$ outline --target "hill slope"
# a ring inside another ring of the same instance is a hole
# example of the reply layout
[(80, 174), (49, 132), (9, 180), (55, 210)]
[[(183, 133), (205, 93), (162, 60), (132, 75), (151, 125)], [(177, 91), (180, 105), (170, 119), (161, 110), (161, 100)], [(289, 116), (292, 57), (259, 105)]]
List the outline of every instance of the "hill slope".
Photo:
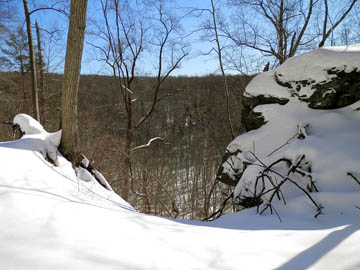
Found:
[[(103, 187), (89, 174), (79, 169), (76, 174), (69, 163), (56, 151), (60, 133), (48, 133), (37, 123), (26, 115), (19, 115), (14, 121), (22, 126), (25, 135), (18, 141), (0, 143), (0, 263), (2, 269), (199, 269), (280, 269), (284, 270), (317, 269), (360, 269), (358, 253), (360, 246), (360, 210), (355, 206), (360, 206), (359, 185), (346, 179), (341, 182), (325, 181), (337, 178), (338, 174), (326, 176), (315, 166), (312, 171), (323, 177), (315, 184), (322, 192), (311, 192), (312, 198), (323, 206), (321, 214), (314, 218), (315, 208), (307, 196), (296, 188), (286, 187), (286, 206), (281, 199), (273, 204), (282, 222), (268, 211), (259, 216), (255, 207), (236, 213), (226, 215), (216, 221), (208, 223), (165, 219), (138, 213), (126, 202), (112, 191)], [(334, 126), (330, 126), (320, 119), (308, 117), (315, 129), (310, 133), (300, 128), (300, 133), (309, 137), (296, 143), (293, 149), (304, 149), (301, 142), (316, 140), (304, 150), (312, 152), (316, 158), (316, 151), (325, 151), (321, 146), (321, 137), (337, 138), (323, 132), (322, 126), (329, 127), (332, 133), (340, 129), (341, 141), (356, 140), (357, 136), (345, 136), (342, 124), (357, 123), (358, 113), (348, 106), (331, 115)], [(339, 155), (345, 164), (353, 169), (357, 166), (358, 149), (358, 143), (346, 152), (341, 148), (330, 153)], [(290, 100), (287, 105), (288, 112), (277, 117), (290, 118), (302, 111), (308, 112), (303, 104)], [(271, 133), (280, 128), (270, 121), (259, 129), (268, 130), (267, 137), (279, 138)], [(319, 157), (322, 165), (328, 161), (333, 162), (334, 156)], [(273, 104), (269, 107), (262, 107), (264, 113), (280, 105)], [(243, 136), (259, 136), (256, 130)], [(235, 191), (237, 195), (241, 194), (241, 184)], [(49, 163), (45, 157), (55, 160), (55, 164)], [(354, 125), (352, 132), (358, 132), (358, 125)], [(293, 152), (286, 148), (290, 159)], [(255, 153), (265, 159), (260, 150)], [(248, 176), (258, 172), (252, 171)], [(320, 116), (322, 111), (316, 111)]]

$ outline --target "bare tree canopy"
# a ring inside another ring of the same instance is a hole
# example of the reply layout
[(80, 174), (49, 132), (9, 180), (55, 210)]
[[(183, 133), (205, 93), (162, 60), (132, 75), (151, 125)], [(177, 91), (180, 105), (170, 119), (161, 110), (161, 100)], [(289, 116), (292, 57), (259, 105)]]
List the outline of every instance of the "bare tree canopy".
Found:
[(227, 38), (231, 39), (237, 46), (245, 47), (256, 50), (265, 56), (273, 56), (278, 64), (283, 63), (287, 58), (291, 57), (300, 52), (319, 46), (324, 46), (326, 41), (333, 32), (341, 23), (350, 12), (358, 0), (343, 1), (340, 6), (338, 1), (335, 2), (326, 0), (281, 0), (277, 1), (271, 0), (230, 0), (231, 5), (237, 7), (239, 12), (238, 17), (234, 17), (231, 24), (224, 24), (222, 30), (222, 34)]
[[(126, 116), (124, 129), (126, 130), (125, 141), (123, 148), (124, 154), (123, 163), (124, 177), (122, 185), (122, 195), (125, 201), (128, 197), (130, 188), (136, 194), (140, 194), (132, 189), (132, 180), (133, 176), (131, 160), (131, 149), (139, 149), (133, 146), (134, 136), (155, 111), (156, 106), (168, 96), (161, 93), (163, 84), (174, 71), (179, 68), (180, 64), (189, 53), (188, 47), (181, 37), (180, 18), (170, 9), (172, 1), (140, 1), (133, 5), (129, 1), (110, 0), (101, 0), (102, 22), (95, 22), (97, 29), (93, 32), (102, 40), (101, 44), (91, 44), (99, 54), (99, 59), (105, 62), (110, 69), (118, 88), (121, 101), (124, 106)], [(133, 88), (134, 80), (141, 70), (140, 61), (150, 53), (155, 58), (153, 66), (155, 82), (152, 88), (152, 94), (149, 98), (148, 105), (140, 111), (136, 103), (138, 92), (142, 90)]]
[[(347, 7), (345, 7), (345, 10), (342, 10), (339, 15), (337, 19), (336, 17), (335, 20), (330, 17), (329, 10), (329, 4), (328, 0), (324, 0), (324, 13), (323, 26), (321, 38), (322, 36), (322, 38), (319, 44), (319, 48), (324, 46), (326, 41), (329, 37), (334, 31), (341, 23), (354, 7), (357, 0), (351, 0), (351, 1)], [(330, 28), (328, 30), (328, 28), (329, 23), (330, 24)]]

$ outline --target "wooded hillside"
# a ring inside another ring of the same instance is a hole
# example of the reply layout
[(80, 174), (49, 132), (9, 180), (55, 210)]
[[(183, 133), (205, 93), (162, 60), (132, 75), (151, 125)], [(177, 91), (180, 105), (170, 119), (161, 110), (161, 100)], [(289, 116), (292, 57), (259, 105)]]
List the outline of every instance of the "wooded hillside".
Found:
[[(135, 135), (131, 153), (132, 171), (131, 191), (129, 195), (129, 202), (140, 211), (149, 213), (182, 218), (202, 219), (209, 215), (224, 198), (223, 193), (229, 193), (229, 188), (214, 179), (225, 148), (231, 140), (231, 135), (227, 126), (225, 96), (222, 90), (222, 76), (207, 76), (205, 77), (169, 77), (160, 91), (161, 100), (150, 118)], [(81, 150), (106, 177), (117, 193), (122, 194), (122, 184), (125, 176), (121, 160), (125, 158), (124, 145), (126, 117), (119, 93), (112, 77), (91, 75), (83, 75), (80, 82), (79, 103), (80, 144)], [(1, 120), (10, 120), (18, 113), (31, 113), (30, 79), (27, 74), (13, 73), (1, 73), (0, 78), (1, 103), (0, 116)], [(40, 93), (40, 108), (44, 127), (49, 131), (57, 131), (60, 125), (60, 103), (62, 75), (46, 74), (45, 92)], [(241, 110), (240, 99), (245, 86), (250, 81), (250, 76), (229, 76), (228, 80), (231, 91), (231, 115), (237, 135), (243, 131), (240, 124)], [(156, 78), (142, 77), (135, 79), (133, 88), (138, 95), (133, 97), (135, 117), (141, 117), (151, 104), (152, 88)], [(13, 135), (10, 126), (3, 125), (0, 131), (0, 141), (13, 140)], [(154, 140), (149, 147), (135, 148), (147, 144), (149, 140), (161, 136), (161, 140)]]

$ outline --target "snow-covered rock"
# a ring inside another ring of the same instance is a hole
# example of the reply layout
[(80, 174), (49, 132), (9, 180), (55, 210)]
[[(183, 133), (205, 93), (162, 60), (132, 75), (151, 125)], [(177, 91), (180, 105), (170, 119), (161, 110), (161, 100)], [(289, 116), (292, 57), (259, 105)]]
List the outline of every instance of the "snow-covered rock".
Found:
[(239, 136), (228, 146), (217, 176), (219, 180), (236, 186), (234, 192), (234, 202), (245, 207), (258, 206), (258, 212), (267, 211), (274, 212), (293, 199), (299, 197), (306, 197), (315, 213), (326, 213), (330, 193), (335, 197), (340, 192), (347, 193), (352, 200), (345, 208), (353, 210), (359, 204), (360, 192), (360, 108), (360, 46), (323, 48), (289, 59), (281, 66), (271, 71), (260, 74), (246, 87), (245, 98), (253, 102), (248, 103), (247, 113), (243, 113), (243, 117), (253, 116), (254, 122), (248, 121), (247, 132)]
[(273, 70), (261, 74), (255, 77), (249, 84), (244, 94), (243, 103), (242, 123), (246, 131), (248, 131), (259, 128), (265, 121), (264, 116), (260, 113), (253, 110), (257, 105), (270, 104), (286, 104), (290, 98), (295, 97), (307, 103), (310, 108), (321, 109), (334, 109), (344, 107), (350, 105), (360, 99), (360, 71), (358, 65), (360, 58), (358, 46), (348, 46), (344, 47), (332, 47), (322, 48), (288, 59), (284, 64)]

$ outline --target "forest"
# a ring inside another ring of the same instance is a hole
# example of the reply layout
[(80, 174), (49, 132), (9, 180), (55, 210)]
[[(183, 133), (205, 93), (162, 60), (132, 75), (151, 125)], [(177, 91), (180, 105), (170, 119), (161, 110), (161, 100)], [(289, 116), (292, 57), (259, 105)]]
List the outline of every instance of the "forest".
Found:
[[(81, 72), (78, 96), (79, 149), (106, 178), (114, 190), (137, 210), (144, 213), (186, 219), (203, 219), (215, 212), (234, 187), (218, 181), (217, 174), (228, 145), (238, 135), (246, 131), (246, 103), (243, 94), (248, 83), (257, 73), (270, 70), (285, 62), (289, 58), (319, 47), (350, 44), (359, 42), (360, 19), (358, 15), (359, 7), (356, 0), (337, 1), (329, 0), (290, 1), (254, 0), (205, 1), (192, 7), (182, 5), (181, 1), (150, 0), (136, 1), (101, 0), (89, 2), (85, 41), (87, 50), (92, 52), (93, 61), (101, 64), (101, 72)], [(0, 0), (0, 141), (9, 141), (19, 136), (8, 124), (17, 113), (27, 113), (40, 121), (47, 131), (54, 132), (62, 128), (61, 115), (63, 110), (61, 98), (63, 86), (67, 25), (70, 12), (70, 1), (38, 1)], [(195, 55), (206, 57), (212, 62), (203, 61), (198, 67), (210, 65), (213, 71), (200, 75), (176, 73), (188, 59), (196, 59)], [(63, 23), (56, 24), (45, 19), (49, 14), (60, 17)], [(229, 205), (225, 212), (238, 211), (241, 207)]]

